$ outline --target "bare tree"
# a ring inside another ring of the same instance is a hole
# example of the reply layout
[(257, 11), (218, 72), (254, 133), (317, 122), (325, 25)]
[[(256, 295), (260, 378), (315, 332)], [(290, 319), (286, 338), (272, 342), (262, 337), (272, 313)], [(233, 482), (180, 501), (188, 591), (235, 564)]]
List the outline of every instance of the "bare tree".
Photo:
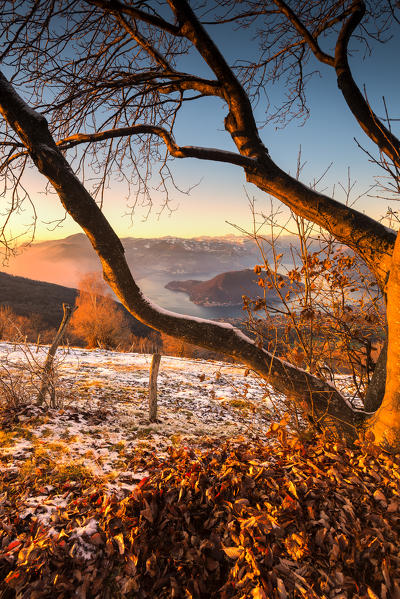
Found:
[[(5, 2), (1, 1), (2, 74), (0, 78), (0, 110), (4, 119), (2, 141), (3, 159), (1, 167), (9, 200), (8, 213), (3, 230), (3, 244), (7, 244), (8, 218), (31, 198), (22, 183), (22, 170), (32, 162), (57, 193), (64, 208), (84, 230), (101, 260), (104, 276), (124, 305), (136, 318), (158, 330), (200, 346), (223, 352), (248, 365), (289, 397), (301, 403), (313, 419), (330, 423), (350, 433), (363, 422), (372, 429), (378, 440), (395, 444), (400, 427), (400, 246), (395, 233), (370, 217), (309, 187), (278, 166), (263, 143), (254, 114), (254, 104), (263, 100), (271, 82), (285, 77), (289, 92), (279, 109), (266, 117), (281, 121), (307, 112), (305, 93), (309, 67), (334, 70), (339, 89), (354, 118), (376, 148), (395, 181), (400, 163), (400, 142), (392, 131), (393, 122), (380, 119), (355, 81), (349, 62), (350, 44), (361, 43), (369, 50), (378, 41), (384, 41), (391, 27), (399, 23), (397, 7), (389, 0), (365, 2), (359, 0), (269, 1), (245, 0), (241, 2), (219, 0), (194, 6), (186, 0), (170, 0), (166, 2), (103, 0), (54, 0)], [(189, 158), (233, 164), (242, 169), (247, 181), (286, 204), (294, 213), (323, 227), (336, 239), (354, 250), (364, 261), (387, 296), (388, 346), (386, 393), (379, 408), (374, 415), (352, 409), (343, 395), (329, 383), (276, 358), (232, 327), (211, 322), (184, 318), (157, 308), (142, 295), (125, 261), (123, 246), (101, 210), (102, 193), (114, 172), (137, 190), (133, 200), (151, 206), (149, 182), (157, 170), (168, 206), (171, 178), (170, 158)], [(186, 104), (207, 96), (214, 98), (227, 109), (224, 126), (237, 151), (179, 145), (174, 135), (175, 120)], [(260, 53), (251, 61), (230, 64), (218, 47), (219, 31), (229, 23), (259, 34)], [(84, 174), (89, 163), (101, 174), (90, 194), (85, 185)], [(205, 68), (187, 72), (188, 56), (200, 57)]]

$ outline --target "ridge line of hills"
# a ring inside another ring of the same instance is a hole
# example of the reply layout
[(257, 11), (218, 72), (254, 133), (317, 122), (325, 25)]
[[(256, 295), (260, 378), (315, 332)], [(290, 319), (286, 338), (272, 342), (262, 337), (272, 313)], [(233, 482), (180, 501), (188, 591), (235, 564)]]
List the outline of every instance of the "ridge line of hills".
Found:
[[(125, 252), (125, 257), (136, 279), (158, 277), (166, 279), (163, 285), (174, 278), (207, 278), (219, 273), (253, 267), (260, 259), (259, 250), (252, 240), (242, 237), (208, 237), (187, 239), (174, 237), (156, 238), (139, 238), (127, 237), (121, 239)], [(82, 232), (62, 239), (44, 241), (31, 244), (11, 259), (7, 271), (11, 274), (54, 283), (71, 287), (77, 287), (81, 276), (86, 273), (100, 270), (99, 260), (88, 239)], [(289, 238), (279, 244), (280, 252), (285, 250), (289, 243)]]

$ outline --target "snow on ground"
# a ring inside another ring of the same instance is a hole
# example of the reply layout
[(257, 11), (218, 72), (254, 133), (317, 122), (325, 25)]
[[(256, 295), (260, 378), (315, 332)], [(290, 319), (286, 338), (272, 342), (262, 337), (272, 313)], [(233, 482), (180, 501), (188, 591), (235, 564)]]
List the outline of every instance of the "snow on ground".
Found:
[[(278, 398), (271, 393), (263, 382), (240, 366), (219, 362), (162, 356), (158, 379), (158, 422), (150, 423), (148, 419), (148, 387), (151, 356), (138, 354), (73, 348), (67, 353), (59, 349), (58, 367), (59, 387), (57, 394), (58, 408), (48, 410), (30, 410), (17, 416), (17, 424), (0, 445), (0, 467), (17, 470), (39, 456), (46, 455), (56, 468), (73, 466), (90, 470), (94, 475), (107, 478), (109, 489), (128, 492), (146, 475), (146, 471), (130, 472), (127, 468), (129, 457), (138, 452), (155, 452), (164, 455), (168, 446), (176, 444), (197, 445), (212, 439), (222, 440), (244, 435), (248, 438), (263, 438), (271, 420), (271, 411)], [(0, 343), (0, 367), (14, 368), (26, 364), (27, 358), (44, 363), (46, 347), (38, 355), (35, 348), (14, 348), (13, 344)], [(44, 520), (56, 506), (48, 504), (43, 513)], [(35, 497), (30, 500), (34, 502), (26, 508), (33, 510)]]

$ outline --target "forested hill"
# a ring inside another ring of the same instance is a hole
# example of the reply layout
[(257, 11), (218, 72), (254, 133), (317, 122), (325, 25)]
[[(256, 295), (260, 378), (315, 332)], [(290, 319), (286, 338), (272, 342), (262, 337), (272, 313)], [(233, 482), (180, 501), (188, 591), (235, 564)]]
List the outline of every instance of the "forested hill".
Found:
[[(167, 283), (166, 288), (173, 291), (178, 291), (188, 293), (191, 301), (196, 304), (206, 306), (239, 306), (243, 304), (243, 295), (247, 296), (252, 298), (265, 295), (266, 301), (272, 303), (281, 301), (279, 295), (275, 288), (263, 290), (258, 284), (258, 277), (253, 270), (249, 269), (244, 270), (225, 272), (205, 281), (195, 280), (173, 281)], [(286, 293), (289, 288), (293, 288), (293, 284), (288, 277), (281, 274), (282, 284), (286, 286)], [(295, 287), (299, 289), (303, 285), (297, 282)]]
[[(62, 304), (66, 303), (74, 306), (78, 293), (77, 289), (18, 276), (14, 276), (0, 271), (0, 305), (9, 305), (17, 315), (26, 316), (33, 314), (39, 314), (44, 324), (50, 328), (57, 328), (60, 323), (63, 312)], [(136, 335), (141, 336), (146, 336), (153, 330), (141, 323), (129, 314), (122, 304), (118, 304), (119, 308), (124, 312), (130, 324), (131, 331)]]

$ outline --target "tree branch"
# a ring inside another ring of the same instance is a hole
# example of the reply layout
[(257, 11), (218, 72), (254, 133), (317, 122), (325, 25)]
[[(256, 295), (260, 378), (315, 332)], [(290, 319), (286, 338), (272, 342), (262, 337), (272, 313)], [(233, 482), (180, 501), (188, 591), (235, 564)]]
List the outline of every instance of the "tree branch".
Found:
[(331, 233), (338, 241), (342, 242), (354, 250), (363, 259), (374, 274), (381, 289), (385, 290), (388, 274), (390, 270), (392, 255), (397, 234), (375, 220), (356, 210), (308, 187), (297, 179), (291, 176), (276, 165), (269, 156), (266, 156), (258, 162), (258, 169), (254, 170), (246, 169), (246, 178), (260, 189), (279, 199), (295, 213), (319, 225)]
[(331, 56), (322, 51), (317, 41), (287, 4), (282, 0), (273, 0), (275, 4), (293, 25), (297, 31), (303, 38), (310, 48), (318, 60), (331, 66), (334, 66), (334, 57)]
[(132, 39), (133, 39), (137, 42), (154, 61), (157, 64), (162, 67), (165, 71), (169, 72), (173, 72), (171, 66), (165, 59), (139, 32), (136, 27), (137, 26), (133, 27), (120, 13), (116, 13), (116, 19), (121, 26), (128, 32)]
[(242, 155), (251, 157), (265, 153), (266, 149), (262, 143), (258, 133), (258, 129), (254, 118), (250, 101), (243, 88), (218, 48), (199, 21), (186, 0), (167, 0), (174, 12), (180, 27), (181, 33), (192, 42), (209, 67), (211, 68), (221, 85), (223, 96), (229, 108), (229, 114), (225, 123), (225, 127), (231, 134), (237, 147)]
[(158, 16), (150, 14), (139, 9), (124, 4), (116, 0), (85, 0), (90, 4), (97, 6), (103, 9), (104, 11), (116, 14), (121, 13), (126, 14), (136, 19), (140, 19), (142, 21), (152, 25), (176, 36), (180, 36), (180, 32), (179, 27), (175, 26)]
[(359, 0), (354, 0), (352, 7), (353, 11), (348, 20), (344, 22), (337, 40), (335, 51), (335, 62), (334, 66), (336, 71), (338, 87), (341, 91), (346, 102), (361, 127), (366, 134), (393, 163), (400, 167), (400, 140), (388, 129), (384, 125), (370, 107), (353, 78), (348, 61), (348, 44), (352, 34), (356, 28), (361, 22), (365, 13), (365, 3)]
[(109, 139), (135, 135), (146, 134), (155, 135), (161, 138), (164, 142), (171, 156), (178, 158), (195, 158), (233, 164), (245, 167), (250, 168), (255, 166), (255, 161), (242, 155), (227, 151), (213, 148), (207, 148), (192, 146), (178, 146), (170, 132), (161, 127), (150, 125), (134, 125), (136, 126), (115, 129), (88, 134), (78, 133), (57, 142), (57, 146), (61, 149), (68, 149), (83, 143), (97, 142)]
[(152, 84), (153, 88), (163, 94), (175, 91), (199, 91), (204, 95), (211, 96), (222, 97), (221, 87), (217, 81), (210, 80), (194, 76), (188, 73), (180, 72), (162, 72), (155, 70), (136, 74), (132, 74), (116, 79), (111, 79), (104, 81), (96, 81), (95, 85), (89, 85), (82, 90), (74, 91), (63, 100), (53, 105), (51, 109), (60, 109), (83, 97), (96, 94), (102, 90), (122, 90), (134, 86), (139, 86), (142, 84)]
[(28, 107), (0, 72), (0, 112), (23, 142), (38, 169), (54, 187), (64, 207), (85, 232), (101, 261), (105, 278), (127, 309), (142, 322), (156, 329), (194, 344), (230, 355), (247, 365), (270, 382), (273, 387), (287, 396), (302, 403), (313, 420), (330, 420), (336, 426), (350, 435), (354, 435), (355, 427), (364, 419), (364, 414), (355, 412), (346, 400), (334, 387), (305, 371), (291, 365), (259, 347), (239, 330), (228, 324), (221, 324), (206, 320), (187, 317), (164, 310), (152, 304), (141, 292), (134, 280), (125, 259), (123, 246), (99, 207), (69, 166), (52, 137), (43, 116)]
[[(337, 76), (337, 83), (347, 104), (363, 130), (374, 143), (379, 147), (380, 151), (390, 158), (396, 166), (400, 166), (400, 141), (382, 122), (373, 111), (368, 102), (353, 79), (348, 60), (348, 47), (349, 41), (354, 31), (361, 22), (365, 13), (365, 3), (361, 0), (353, 0), (352, 4), (339, 15), (322, 24), (312, 33), (308, 30), (284, 0), (273, 0), (275, 4), (292, 24), (319, 61), (335, 68)], [(331, 56), (322, 51), (318, 43), (317, 38), (322, 32), (340, 21), (344, 21), (335, 46), (335, 57)], [(345, 20), (348, 15), (349, 19)]]

